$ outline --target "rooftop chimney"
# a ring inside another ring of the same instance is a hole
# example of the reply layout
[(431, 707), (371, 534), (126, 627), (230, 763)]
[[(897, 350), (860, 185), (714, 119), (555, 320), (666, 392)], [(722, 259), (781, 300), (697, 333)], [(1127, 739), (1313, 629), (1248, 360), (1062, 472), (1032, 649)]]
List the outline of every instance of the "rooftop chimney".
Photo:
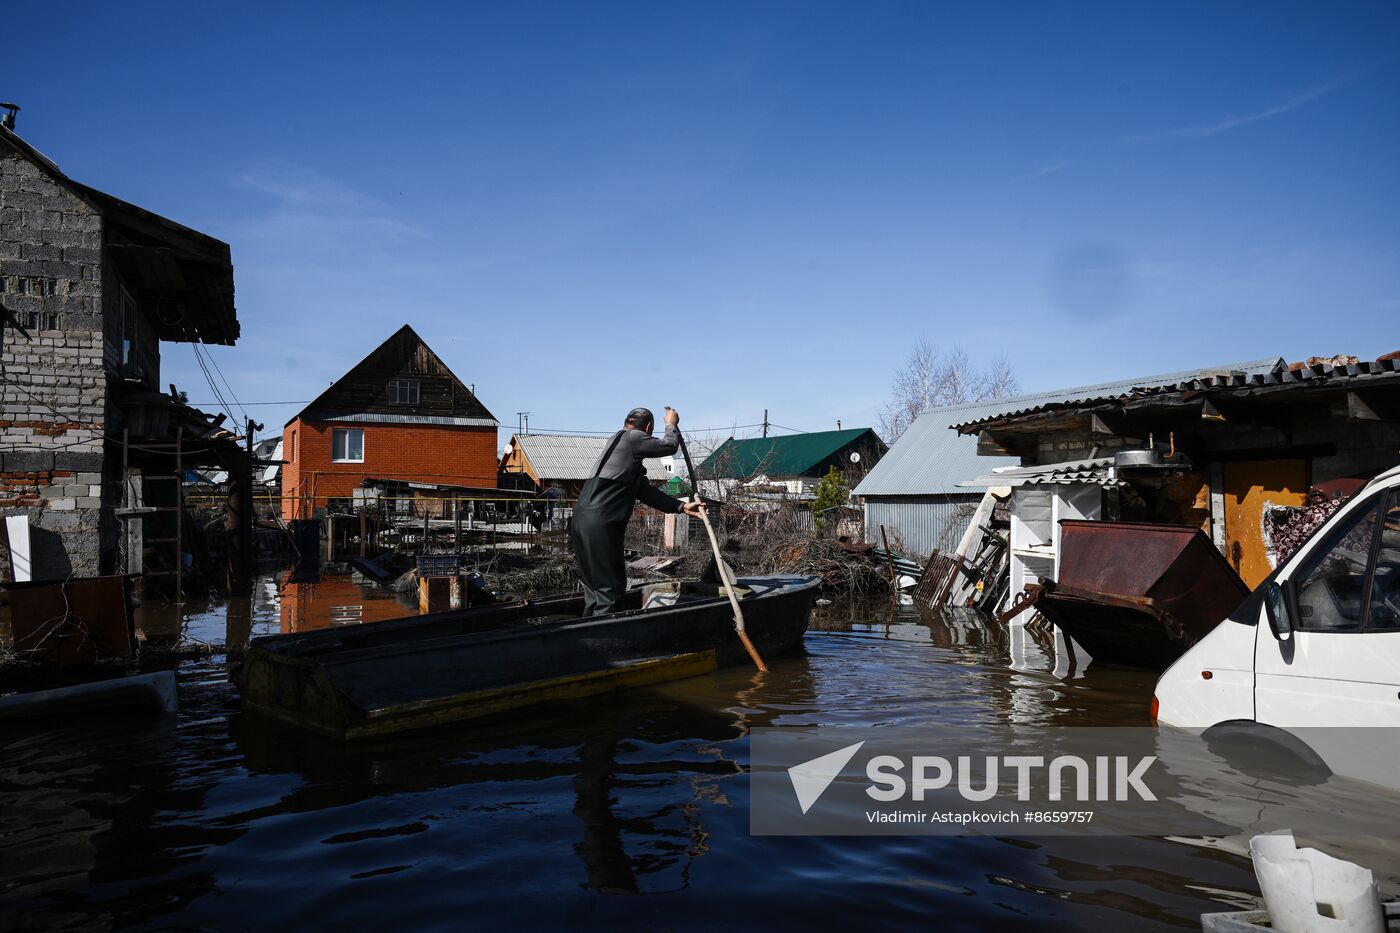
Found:
[(0, 102), (0, 108), (6, 111), (4, 115), (0, 118), (0, 124), (12, 131), (15, 129), (16, 119), (17, 112), (21, 109), (17, 104), (6, 102)]

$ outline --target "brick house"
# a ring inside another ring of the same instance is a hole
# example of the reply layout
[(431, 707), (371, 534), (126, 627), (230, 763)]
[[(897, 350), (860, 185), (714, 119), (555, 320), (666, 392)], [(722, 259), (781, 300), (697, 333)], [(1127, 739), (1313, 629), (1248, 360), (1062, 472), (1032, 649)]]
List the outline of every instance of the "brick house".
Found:
[(404, 325), (286, 424), (283, 435), (282, 510), (287, 520), (317, 517), (354, 504), (357, 490), (409, 488), (494, 489), (497, 472), (496, 444), (498, 420), (408, 325)]
[[(9, 537), (0, 536), (0, 574), (9, 577), (11, 558), (30, 552), (26, 570), (37, 580), (143, 570), (142, 524), (122, 507), (168, 499), (172, 507), (179, 494), (173, 482), (147, 484), (144, 476), (174, 474), (173, 451), (177, 434), (187, 445), (185, 465), (209, 464), (240, 470), (238, 444), (219, 422), (160, 390), (160, 341), (232, 345), (239, 335), (229, 245), (73, 180), (13, 130), (13, 114), (0, 126), (0, 383), (0, 515), (9, 534), (23, 534), (27, 543), (11, 553)], [(179, 532), (156, 528), (151, 538), (174, 543), (156, 562), (179, 564)], [(160, 519), (178, 528), (171, 506)]]

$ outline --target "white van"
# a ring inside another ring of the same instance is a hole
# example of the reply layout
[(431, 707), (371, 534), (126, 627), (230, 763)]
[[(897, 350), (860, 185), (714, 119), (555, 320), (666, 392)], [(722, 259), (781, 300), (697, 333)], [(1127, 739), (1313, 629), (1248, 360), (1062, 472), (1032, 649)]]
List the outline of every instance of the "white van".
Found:
[(1373, 479), (1249, 596), (1233, 614), (1177, 660), (1158, 680), (1152, 705), (1157, 723), (1199, 730), (1223, 724), (1254, 723), (1275, 727), (1400, 726), (1400, 470), (1398, 466)]

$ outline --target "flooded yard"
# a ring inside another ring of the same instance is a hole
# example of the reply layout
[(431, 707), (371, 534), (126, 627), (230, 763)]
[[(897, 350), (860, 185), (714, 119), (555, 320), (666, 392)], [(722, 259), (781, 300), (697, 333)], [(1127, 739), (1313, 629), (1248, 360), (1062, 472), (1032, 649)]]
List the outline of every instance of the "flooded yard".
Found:
[(865, 927), (936, 924), (940, 929), (1193, 929), (1201, 912), (1252, 906), (1257, 889), (1248, 858), (1189, 841), (1130, 837), (755, 837), (748, 832), (748, 731), (755, 726), (928, 724), (1146, 725), (1154, 674), (1108, 669), (1062, 678), (1032, 644), (1014, 668), (1002, 633), (976, 622), (944, 622), (886, 603), (841, 603), (819, 608), (801, 655), (778, 659), (766, 676), (738, 667), (663, 686), (610, 694), (423, 735), (347, 747), (241, 715), (220, 645), (264, 634), (371, 622), (415, 611), (390, 593), (342, 578), (279, 589), (270, 579), (260, 581), (251, 605), (187, 605), (182, 616), (146, 607), (144, 623), (150, 633), (183, 625), (187, 637), (216, 647), (211, 657), (179, 666), (181, 712), (174, 721), (120, 724), (100, 720), (0, 739), (0, 903), (7, 930), (128, 928), (233, 929), (385, 925), (403, 929), (589, 926), (613, 929), (689, 929), (830, 924), (838, 918)]

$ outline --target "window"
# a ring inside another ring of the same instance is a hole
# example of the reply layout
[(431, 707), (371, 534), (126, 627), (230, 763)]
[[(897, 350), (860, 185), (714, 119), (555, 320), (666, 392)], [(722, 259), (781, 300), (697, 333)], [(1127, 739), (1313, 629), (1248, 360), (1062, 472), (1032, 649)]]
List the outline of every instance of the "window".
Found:
[(350, 429), (334, 428), (332, 432), (332, 462), (364, 462), (364, 434), (363, 429)]
[(117, 297), (117, 310), (121, 331), (121, 363), (126, 364), (135, 363), (138, 346), (139, 311), (133, 298), (124, 287), (119, 287)]
[(285, 459), (294, 464), (296, 460), (297, 438), (297, 433), (294, 431), (289, 433), (289, 448), (286, 452)]
[(1366, 625), (1367, 630), (1400, 628), (1400, 493), (1392, 489), (1388, 506), (1380, 526), (1380, 541), (1371, 585), (1369, 615)]
[(57, 312), (46, 311), (42, 312), (36, 311), (24, 312), (22, 322), (29, 331), (56, 330), (60, 329), (58, 316)]
[(1306, 631), (1355, 631), (1361, 627), (1365, 593), (1366, 572), (1369, 565), (1380, 502), (1378, 496), (1369, 508), (1362, 509), (1337, 529), (1309, 560), (1297, 577), (1298, 629)]
[(420, 397), (420, 384), (418, 380), (402, 379), (393, 379), (388, 382), (387, 397), (389, 404), (395, 404), (414, 405), (418, 404)]

